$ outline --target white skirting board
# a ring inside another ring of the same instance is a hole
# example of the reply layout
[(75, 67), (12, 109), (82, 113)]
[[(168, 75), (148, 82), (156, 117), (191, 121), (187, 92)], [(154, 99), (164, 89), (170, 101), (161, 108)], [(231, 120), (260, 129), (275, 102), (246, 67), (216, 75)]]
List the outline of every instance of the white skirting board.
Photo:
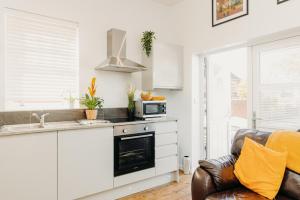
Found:
[(122, 186), (108, 191), (102, 192), (97, 194), (82, 198), (79, 199), (81, 200), (113, 200), (130, 195), (136, 193), (156, 187), (162, 185), (166, 184), (173, 181), (176, 181), (178, 176), (177, 175), (177, 171), (173, 172), (159, 176), (154, 177), (134, 183)]

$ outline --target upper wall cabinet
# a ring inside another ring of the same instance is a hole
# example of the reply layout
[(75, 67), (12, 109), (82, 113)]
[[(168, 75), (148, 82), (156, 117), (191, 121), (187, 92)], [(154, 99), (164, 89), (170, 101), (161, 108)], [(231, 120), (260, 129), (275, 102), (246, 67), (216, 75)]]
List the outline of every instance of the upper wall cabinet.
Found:
[(142, 84), (143, 90), (165, 89), (178, 90), (182, 89), (183, 85), (183, 47), (178, 45), (154, 42), (151, 55), (148, 57), (143, 53), (143, 64), (148, 67), (148, 70), (143, 72), (142, 79)]

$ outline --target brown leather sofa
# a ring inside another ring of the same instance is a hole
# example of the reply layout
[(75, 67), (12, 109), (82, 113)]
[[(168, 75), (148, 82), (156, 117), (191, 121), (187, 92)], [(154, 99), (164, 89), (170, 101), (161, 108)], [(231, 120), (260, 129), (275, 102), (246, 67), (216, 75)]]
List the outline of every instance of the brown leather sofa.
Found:
[[(225, 156), (218, 159), (199, 161), (199, 166), (194, 173), (192, 181), (192, 200), (245, 200), (243, 199), (254, 200), (267, 199), (247, 189), (241, 185), (233, 173), (234, 169), (234, 165), (240, 153), (244, 141), (245, 135), (259, 143), (264, 145), (269, 137), (270, 133), (253, 130), (245, 129), (243, 130), (239, 130), (235, 136), (231, 151), (231, 155)], [(279, 192), (275, 200), (300, 200), (300, 175), (287, 169)]]

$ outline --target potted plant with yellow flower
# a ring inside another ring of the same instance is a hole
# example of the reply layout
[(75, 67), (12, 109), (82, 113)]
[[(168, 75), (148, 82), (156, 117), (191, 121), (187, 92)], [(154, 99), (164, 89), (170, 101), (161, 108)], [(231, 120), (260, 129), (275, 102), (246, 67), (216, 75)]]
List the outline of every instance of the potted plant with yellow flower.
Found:
[(89, 88), (88, 86), (88, 93), (85, 94), (85, 97), (81, 98), (81, 99), (80, 103), (86, 107), (87, 109), (85, 110), (86, 116), (88, 120), (93, 120), (97, 119), (98, 108), (99, 109), (100, 109), (104, 106), (103, 105), (104, 100), (102, 98), (98, 97), (95, 96), (96, 92), (96, 87), (95, 82), (96, 84), (96, 79), (94, 76), (91, 81), (91, 84)]

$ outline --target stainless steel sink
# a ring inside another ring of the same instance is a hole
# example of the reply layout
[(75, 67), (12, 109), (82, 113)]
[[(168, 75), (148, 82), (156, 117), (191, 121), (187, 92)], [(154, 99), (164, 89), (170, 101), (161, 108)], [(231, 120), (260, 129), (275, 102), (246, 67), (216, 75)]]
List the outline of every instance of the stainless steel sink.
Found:
[(39, 126), (39, 124), (21, 124), (19, 125), (6, 125), (1, 128), (2, 131), (16, 131), (29, 130), (41, 128)]
[(39, 123), (27, 124), (10, 125), (6, 125), (1, 128), (1, 131), (17, 132), (22, 131), (27, 131), (40, 130), (60, 128), (70, 126), (74, 126), (78, 125), (78, 123), (74, 121), (69, 121), (71, 122), (55, 122), (45, 123), (45, 126), (43, 127), (41, 127)]

